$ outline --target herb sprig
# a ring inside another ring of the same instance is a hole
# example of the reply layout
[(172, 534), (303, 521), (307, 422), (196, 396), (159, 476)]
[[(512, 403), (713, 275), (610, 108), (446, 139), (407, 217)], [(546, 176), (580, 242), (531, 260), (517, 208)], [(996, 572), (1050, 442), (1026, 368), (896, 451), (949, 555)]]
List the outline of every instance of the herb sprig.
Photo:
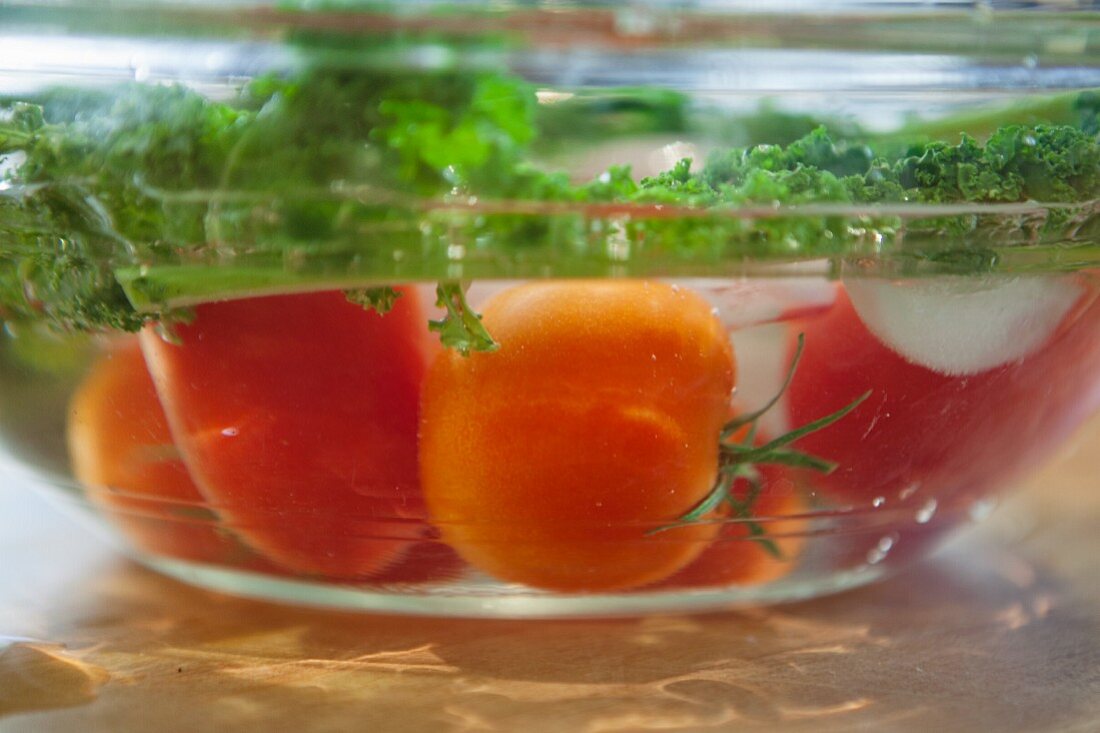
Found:
[(349, 301), (375, 311), (380, 314), (384, 314), (392, 310), (398, 298), (403, 294), (390, 286), (378, 286), (366, 288), (344, 291)]
[(491, 352), (499, 349), (499, 345), (492, 337), (481, 322), (481, 316), (468, 305), (465, 295), (466, 285), (449, 281), (440, 283), (437, 287), (437, 305), (447, 310), (443, 319), (429, 321), (429, 329), (439, 333), (442, 346), (455, 349), (464, 356), (472, 351)]
[[(644, 276), (708, 272), (748, 260), (896, 256), (901, 261), (964, 272), (988, 272), (1012, 246), (1092, 238), (1100, 217), (1100, 147), (1096, 126), (1096, 95), (1079, 95), (1080, 125), (1006, 125), (982, 142), (964, 135), (959, 142), (856, 141), (850, 129), (835, 138), (822, 126), (785, 146), (757, 145), (718, 151), (699, 167), (684, 159), (660, 175), (638, 180), (623, 166), (582, 184), (534, 165), (532, 149), (545, 131), (568, 127), (568, 108), (539, 109), (533, 87), (518, 78), (487, 71), (403, 72), (311, 67), (290, 78), (258, 77), (230, 101), (212, 100), (182, 86), (132, 85), (105, 94), (52, 93), (39, 106), (18, 101), (0, 109), (0, 318), (7, 322), (40, 322), (62, 331), (133, 330), (205, 299), (308, 289), (355, 290), (369, 307), (387, 307), (387, 282), (441, 279), (440, 303), (448, 313), (436, 327), (451, 345), (470, 350), (491, 349), (494, 344), (451, 281), (486, 276), (626, 274)], [(683, 103), (652, 100), (650, 115), (680, 110), (658, 126), (678, 125)], [(898, 213), (925, 205), (941, 212), (904, 218)], [(1019, 204), (1019, 210), (982, 212), (989, 204)], [(964, 211), (941, 213), (944, 206), (964, 205)]]
[[(758, 466), (777, 465), (829, 474), (836, 469), (837, 463), (788, 447), (798, 439), (832, 425), (859, 407), (872, 393), (867, 391), (837, 411), (792, 430), (761, 445), (757, 445), (759, 419), (777, 405), (793, 379), (804, 348), (804, 334), (799, 334), (795, 352), (783, 383), (775, 395), (763, 407), (727, 421), (720, 432), (718, 475), (712, 489), (697, 505), (673, 522), (653, 530), (651, 534), (711, 520), (723, 505), (727, 506), (731, 517), (746, 524), (751, 538), (759, 543), (774, 557), (781, 557), (781, 552), (760, 524), (752, 519), (755, 502), (763, 490)], [(738, 481), (747, 481), (748, 490), (742, 499), (733, 492)]]

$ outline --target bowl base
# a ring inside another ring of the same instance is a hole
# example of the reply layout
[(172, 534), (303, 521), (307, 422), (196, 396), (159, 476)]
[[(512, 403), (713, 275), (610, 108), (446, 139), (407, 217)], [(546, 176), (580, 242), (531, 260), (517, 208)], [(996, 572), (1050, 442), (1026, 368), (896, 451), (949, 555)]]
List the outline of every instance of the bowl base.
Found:
[(141, 563), (165, 575), (192, 585), (233, 595), (292, 604), (351, 611), (470, 618), (547, 618), (628, 616), (652, 613), (693, 613), (797, 601), (847, 590), (879, 579), (887, 573), (887, 567), (867, 566), (810, 580), (800, 579), (759, 585), (697, 590), (634, 591), (627, 593), (559, 594), (545, 593), (520, 586), (462, 583), (411, 585), (394, 588), (373, 586), (344, 585), (274, 577), (251, 572), (154, 557), (139, 557)]

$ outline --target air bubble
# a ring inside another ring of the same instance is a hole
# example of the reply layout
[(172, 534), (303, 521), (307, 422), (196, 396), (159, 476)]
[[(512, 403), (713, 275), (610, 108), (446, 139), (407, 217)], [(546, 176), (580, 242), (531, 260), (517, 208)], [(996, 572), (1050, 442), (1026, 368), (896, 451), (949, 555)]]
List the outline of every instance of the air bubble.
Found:
[(222, 430), (221, 433), (223, 436), (230, 437), (236, 437), (239, 433), (239, 429), (235, 427), (227, 427)]
[(887, 535), (880, 538), (876, 546), (867, 552), (866, 559), (869, 564), (878, 564), (884, 560), (895, 545), (897, 540), (897, 535)]
[(885, 497), (881, 496), (877, 496), (871, 502), (873, 507), (878, 508), (884, 505), (886, 501)]
[(910, 497), (919, 490), (921, 485), (920, 482), (913, 482), (899, 491), (898, 496), (899, 499), (904, 501)]
[(922, 524), (928, 523), (934, 516), (938, 506), (938, 502), (934, 499), (930, 499), (917, 511), (915, 518), (917, 523)]

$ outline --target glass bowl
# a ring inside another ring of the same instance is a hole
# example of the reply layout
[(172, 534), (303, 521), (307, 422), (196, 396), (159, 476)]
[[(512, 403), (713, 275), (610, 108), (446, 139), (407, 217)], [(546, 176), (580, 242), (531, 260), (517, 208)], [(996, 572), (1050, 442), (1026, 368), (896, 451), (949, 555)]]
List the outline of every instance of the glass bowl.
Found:
[(447, 615), (555, 616), (705, 609), (807, 598), (873, 581), (924, 555), (947, 533), (990, 512), (997, 494), (1048, 456), (1100, 401), (1100, 14), (1072, 4), (627, 2), (403, 3), (92, 3), (0, 5), (0, 439), (9, 467), (93, 519), (139, 561), (175, 578), (232, 593), (347, 608)]

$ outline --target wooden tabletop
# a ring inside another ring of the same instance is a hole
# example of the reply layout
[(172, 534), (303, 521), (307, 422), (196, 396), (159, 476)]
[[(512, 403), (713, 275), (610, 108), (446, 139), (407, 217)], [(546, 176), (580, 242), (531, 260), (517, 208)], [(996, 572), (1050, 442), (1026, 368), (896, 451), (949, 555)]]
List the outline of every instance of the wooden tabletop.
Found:
[(1082, 432), (1073, 450), (1014, 495), (982, 527), (955, 541), (932, 560), (890, 581), (834, 597), (774, 608), (707, 615), (583, 621), (473, 621), (344, 614), (258, 603), (201, 591), (164, 579), (125, 560), (18, 480), (0, 482), (0, 732), (77, 731), (188, 733), (229, 729), (245, 731), (570, 731), (853, 731), (1100, 731), (1100, 420)]

